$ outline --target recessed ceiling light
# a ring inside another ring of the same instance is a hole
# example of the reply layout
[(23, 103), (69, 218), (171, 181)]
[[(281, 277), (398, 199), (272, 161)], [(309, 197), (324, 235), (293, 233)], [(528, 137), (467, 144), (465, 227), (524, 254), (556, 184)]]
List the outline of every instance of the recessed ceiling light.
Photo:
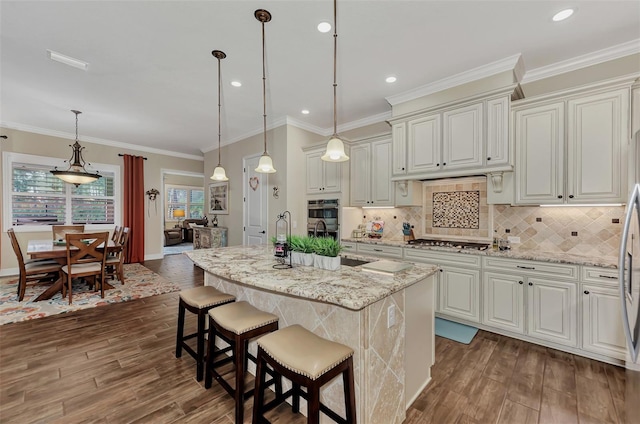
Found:
[(231, 84), (232, 86), (237, 87), (241, 87), (242, 85), (242, 83), (238, 81), (232, 81)]
[(305, 109), (300, 112), (303, 114), (307, 115), (311, 112), (309, 110)]
[(568, 18), (574, 13), (574, 9), (566, 9), (557, 13), (553, 16), (552, 20), (556, 22), (564, 20)]
[(321, 22), (317, 27), (318, 31), (322, 33), (325, 33), (330, 31), (332, 27), (330, 23), (328, 22)]
[(89, 65), (88, 63), (62, 54), (48, 49), (47, 52), (50, 59), (67, 65), (86, 71)]
[(388, 83), (392, 83), (396, 82), (397, 78), (394, 76), (390, 76), (385, 79), (385, 81)]

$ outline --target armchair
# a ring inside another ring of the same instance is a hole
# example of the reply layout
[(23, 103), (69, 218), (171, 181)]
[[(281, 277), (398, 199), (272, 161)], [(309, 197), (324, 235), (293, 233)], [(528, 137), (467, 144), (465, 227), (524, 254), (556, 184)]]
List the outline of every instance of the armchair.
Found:
[(169, 246), (178, 244), (182, 243), (182, 229), (180, 228), (174, 228), (170, 229), (166, 229), (164, 230), (165, 238), (165, 246)]

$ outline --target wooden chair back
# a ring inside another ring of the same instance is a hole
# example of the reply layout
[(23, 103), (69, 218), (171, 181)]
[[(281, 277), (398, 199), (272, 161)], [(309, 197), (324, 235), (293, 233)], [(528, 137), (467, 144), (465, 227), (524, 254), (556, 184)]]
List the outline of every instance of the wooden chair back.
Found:
[(8, 228), (7, 233), (11, 241), (11, 244), (18, 261), (20, 272), (22, 275), (25, 271), (25, 263), (23, 255), (18, 241), (13, 228)]
[(53, 225), (52, 227), (53, 241), (60, 240), (65, 240), (65, 235), (68, 233), (83, 233), (85, 226), (83, 225)]
[(119, 243), (120, 237), (121, 239), (123, 227), (116, 225), (114, 229), (113, 233), (111, 237), (111, 240)]
[(73, 271), (73, 265), (96, 263), (102, 263), (102, 268), (104, 273), (104, 266), (108, 252), (107, 248), (109, 237), (109, 232), (101, 232), (97, 233), (66, 233), (68, 275), (75, 275)]

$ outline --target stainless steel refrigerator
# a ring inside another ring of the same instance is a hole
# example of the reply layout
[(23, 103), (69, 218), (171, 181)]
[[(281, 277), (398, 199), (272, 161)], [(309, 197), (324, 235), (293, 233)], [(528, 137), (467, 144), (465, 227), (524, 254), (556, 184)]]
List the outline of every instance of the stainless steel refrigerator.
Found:
[(627, 345), (625, 384), (625, 411), (627, 423), (640, 423), (640, 131), (635, 137), (630, 150), (630, 174), (636, 176), (631, 186), (630, 195), (626, 209), (626, 213), (620, 246), (618, 267), (619, 271), (620, 296), (623, 324)]

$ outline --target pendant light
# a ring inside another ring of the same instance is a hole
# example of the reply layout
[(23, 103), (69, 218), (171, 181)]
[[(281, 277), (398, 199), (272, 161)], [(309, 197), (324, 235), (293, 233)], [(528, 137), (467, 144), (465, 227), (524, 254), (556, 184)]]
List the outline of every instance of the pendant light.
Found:
[(226, 54), (219, 50), (215, 50), (211, 53), (218, 61), (218, 164), (215, 168), (213, 174), (209, 179), (216, 181), (228, 181), (225, 170), (221, 164), (221, 70), (221, 59), (226, 58)]
[(333, 98), (334, 102), (333, 107), (333, 111), (334, 131), (327, 145), (326, 153), (320, 158), (324, 161), (331, 162), (341, 162), (348, 161), (349, 157), (346, 155), (343, 142), (338, 135), (337, 130), (337, 80), (336, 75), (337, 71), (337, 0), (334, 0), (334, 56), (333, 79)]
[(267, 151), (266, 105), (266, 89), (265, 56), (265, 38), (264, 23), (271, 21), (271, 14), (267, 10), (259, 9), (253, 13), (257, 20), (261, 22), (262, 26), (262, 70), (263, 78), (262, 76), (263, 84), (263, 125), (264, 147), (264, 151), (261, 157), (260, 156), (258, 167), (254, 170), (259, 173), (274, 173), (277, 171), (273, 166), (272, 160)]
[(75, 115), (76, 133), (75, 142), (72, 146), (72, 155), (69, 161), (70, 165), (68, 169), (64, 171), (58, 170), (56, 166), (54, 170), (50, 171), (53, 175), (65, 182), (73, 184), (77, 187), (81, 184), (91, 183), (102, 177), (96, 170), (96, 173), (91, 173), (87, 171), (85, 167), (86, 163), (82, 156), (82, 151), (84, 148), (79, 144), (78, 137), (78, 115), (82, 113), (81, 111), (71, 110)]

